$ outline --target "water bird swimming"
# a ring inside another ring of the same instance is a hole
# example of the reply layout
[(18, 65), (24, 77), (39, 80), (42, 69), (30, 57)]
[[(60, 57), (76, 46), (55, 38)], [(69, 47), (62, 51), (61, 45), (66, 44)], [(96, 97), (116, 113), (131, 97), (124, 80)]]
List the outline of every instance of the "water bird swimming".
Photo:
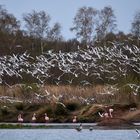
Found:
[(78, 125), (75, 129), (78, 131), (81, 131), (83, 128), (81, 123), (79, 127)]
[(135, 130), (138, 135), (137, 135), (139, 139), (140, 137), (140, 133), (138, 129), (135, 129)]
[(92, 131), (93, 129), (93, 127), (89, 127), (89, 130)]

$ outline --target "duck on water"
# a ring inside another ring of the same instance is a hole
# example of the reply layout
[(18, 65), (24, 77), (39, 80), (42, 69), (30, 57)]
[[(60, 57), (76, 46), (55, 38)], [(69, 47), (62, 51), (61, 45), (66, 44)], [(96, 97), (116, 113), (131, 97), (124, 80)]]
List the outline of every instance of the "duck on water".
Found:
[(81, 131), (83, 128), (82, 124), (81, 124), (75, 128), (77, 131)]

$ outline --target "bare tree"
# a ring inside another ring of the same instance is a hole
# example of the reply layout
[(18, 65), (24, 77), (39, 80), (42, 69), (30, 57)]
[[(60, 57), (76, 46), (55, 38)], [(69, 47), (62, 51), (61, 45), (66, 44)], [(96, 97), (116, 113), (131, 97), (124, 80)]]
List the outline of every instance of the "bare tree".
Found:
[(97, 39), (101, 40), (102, 39), (109, 33), (114, 31), (116, 27), (116, 23), (114, 22), (116, 22), (116, 18), (112, 9), (109, 5), (108, 7), (104, 7), (101, 11), (98, 12), (98, 19), (96, 23)]
[(75, 15), (73, 23), (74, 25), (70, 30), (75, 32), (76, 34), (77, 40), (78, 38), (81, 42), (90, 43), (92, 40), (94, 32), (92, 31), (94, 31), (95, 17), (97, 13), (97, 10), (96, 10), (91, 7), (83, 7), (78, 10), (76, 15)]
[(139, 37), (140, 37), (140, 11), (137, 11), (134, 17), (132, 24), (131, 31), (134, 36)]
[(61, 25), (59, 23), (55, 23), (53, 27), (48, 31), (47, 38), (48, 41), (59, 41), (63, 40), (63, 38), (61, 34)]
[(1, 40), (0, 38), (1, 43), (2, 41), (5, 45), (6, 43), (7, 48), (10, 49), (10, 53), (11, 52), (13, 45), (14, 47), (17, 39), (16, 35), (17, 33), (20, 29), (20, 23), (13, 14), (9, 13), (1, 4), (0, 7), (0, 32), (2, 36), (0, 36)]
[(39, 37), (43, 38), (46, 34), (46, 33), (48, 30), (49, 26), (50, 16), (46, 13), (43, 11), (38, 12), (34, 10), (30, 13), (28, 13), (23, 15), (23, 18), (25, 22), (25, 26), (29, 35), (32, 36), (36, 37), (37, 38), (41, 38)]
[(30, 13), (25, 14), (24, 13), (23, 18), (25, 22), (25, 26), (29, 35), (34, 37), (34, 39), (39, 38), (41, 41), (41, 52), (43, 52), (43, 37), (44, 39), (46, 35), (47, 35), (49, 27), (50, 17), (45, 11), (42, 11), (38, 12), (34, 10)]

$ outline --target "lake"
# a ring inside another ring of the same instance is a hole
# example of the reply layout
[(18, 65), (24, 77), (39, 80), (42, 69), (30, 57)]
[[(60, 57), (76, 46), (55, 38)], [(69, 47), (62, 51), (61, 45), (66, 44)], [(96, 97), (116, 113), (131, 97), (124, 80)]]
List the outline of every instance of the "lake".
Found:
[(136, 129), (109, 129), (105, 130), (101, 129), (94, 129), (91, 131), (90, 131), (87, 129), (83, 129), (82, 131), (78, 132), (77, 130), (73, 129), (0, 129), (0, 140), (137, 140), (138, 138), (137, 134), (135, 130)]

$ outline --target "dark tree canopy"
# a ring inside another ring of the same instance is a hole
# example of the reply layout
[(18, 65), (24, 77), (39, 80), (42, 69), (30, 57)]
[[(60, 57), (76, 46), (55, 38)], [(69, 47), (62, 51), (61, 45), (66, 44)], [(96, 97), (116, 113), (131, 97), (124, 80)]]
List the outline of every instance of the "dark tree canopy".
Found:
[(19, 30), (20, 26), (20, 23), (13, 14), (8, 13), (8, 11), (7, 10), (3, 8), (4, 7), (0, 5), (0, 31), (7, 33), (14, 33)]

